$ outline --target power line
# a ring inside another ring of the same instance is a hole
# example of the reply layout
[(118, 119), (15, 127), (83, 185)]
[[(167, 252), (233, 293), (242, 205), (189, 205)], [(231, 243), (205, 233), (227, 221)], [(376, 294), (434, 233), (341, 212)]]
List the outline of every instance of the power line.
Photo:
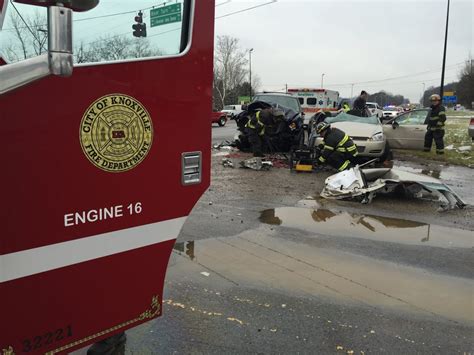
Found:
[[(244, 12), (249, 11), (256, 8), (272, 4), (273, 3), (277, 2), (277, 0), (271, 0), (273, 1), (269, 2), (255, 6), (254, 6), (230, 13), (221, 16), (215, 17), (215, 20), (220, 18), (227, 17)], [(181, 30), (181, 27), (173, 29), (171, 29), (166, 31), (151, 35), (147, 36), (147, 38), (155, 37), (158, 36), (163, 35), (167, 33), (173, 32)], [(99, 39), (94, 41), (84, 43), (89, 45), (90, 44), (98, 42), (104, 39)], [(121, 37), (122, 36), (129, 35), (129, 32), (125, 32), (127, 33), (118, 34), (113, 37), (117, 36)], [(226, 4), (226, 2), (219, 4), (215, 6)]]
[(226, 17), (233, 15), (251, 10), (257, 8), (272, 4), (278, 1), (276, 0), (272, 0), (272, 1), (262, 4), (251, 7), (226, 14), (216, 17), (214, 18), (217, 19), (218, 19)]
[(228, 0), (222, 3), (216, 4), (215, 7), (219, 7), (219, 6), (227, 4), (231, 2), (231, 0)]
[[(340, 84), (327, 84), (328, 87), (328, 85), (335, 86), (347, 86), (364, 84), (377, 83), (394, 80), (406, 78), (409, 78), (441, 70), (441, 68), (437, 68), (439, 69), (434, 69), (416, 73), (395, 77), (381, 79), (377, 80), (373, 80), (361, 82), (355, 82)], [(452, 69), (457, 66), (464, 64), (464, 60), (463, 62), (456, 63), (449, 66)]]

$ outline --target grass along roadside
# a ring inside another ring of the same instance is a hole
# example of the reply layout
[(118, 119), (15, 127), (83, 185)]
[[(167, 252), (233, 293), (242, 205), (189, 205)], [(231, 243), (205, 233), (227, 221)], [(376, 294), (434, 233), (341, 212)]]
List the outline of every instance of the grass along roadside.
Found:
[(462, 117), (467, 118), (474, 117), (474, 111), (469, 110), (461, 111), (448, 110), (447, 109), (446, 114), (449, 120), (449, 117)]
[[(448, 118), (446, 122), (446, 131), (444, 139), (446, 149), (444, 155), (437, 155), (435, 151), (434, 141), (433, 144), (432, 151), (428, 152), (409, 150), (394, 150), (395, 156), (398, 155), (404, 157), (414, 156), (426, 160), (428, 159), (443, 162), (449, 164), (459, 165), (474, 168), (474, 152), (472, 149), (472, 139), (469, 137), (468, 132), (469, 120), (464, 118)], [(471, 146), (471, 151), (464, 152), (460, 152), (459, 148), (465, 146)]]

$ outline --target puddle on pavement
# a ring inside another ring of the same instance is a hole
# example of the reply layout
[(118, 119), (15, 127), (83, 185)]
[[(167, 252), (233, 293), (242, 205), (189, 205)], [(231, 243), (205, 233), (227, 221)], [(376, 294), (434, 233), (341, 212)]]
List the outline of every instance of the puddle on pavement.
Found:
[[(173, 261), (168, 270), (167, 279), (180, 282), (184, 279), (190, 279), (206, 288), (227, 289), (230, 293), (233, 287), (246, 287), (289, 292), (296, 297), (319, 296), (335, 301), (352, 302), (412, 313), (419, 313), (473, 324), (474, 314), (472, 309), (473, 281), (469, 279), (430, 272), (424, 269), (376, 259), (335, 249), (322, 248), (306, 243), (275, 237), (265, 228), (246, 231), (237, 236), (207, 239), (176, 244)], [(401, 231), (397, 222), (386, 221), (386, 225), (394, 225), (400, 233), (410, 228), (419, 228), (418, 224), (402, 223), (404, 227)], [(316, 218), (322, 220), (334, 220), (336, 215), (326, 210)], [(275, 218), (280, 218), (278, 213), (274, 216), (269, 216), (271, 223), (281, 223)]]
[(281, 207), (283, 208), (270, 209), (262, 211), (259, 218), (262, 223), (298, 229), (331, 236), (352, 237), (407, 244), (440, 247), (474, 248), (474, 233), (470, 231), (427, 224), (414, 221), (391, 218), (372, 215), (366, 215), (320, 209), (312, 209), (296, 207)]
[(189, 241), (187, 242), (178, 242), (174, 245), (173, 249), (179, 252), (183, 253), (192, 260), (196, 259), (195, 258), (194, 250), (194, 241)]

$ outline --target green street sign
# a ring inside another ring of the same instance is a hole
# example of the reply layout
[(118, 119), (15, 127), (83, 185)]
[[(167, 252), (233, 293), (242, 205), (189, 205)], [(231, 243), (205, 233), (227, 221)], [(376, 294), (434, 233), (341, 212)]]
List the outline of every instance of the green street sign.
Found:
[(239, 96), (238, 98), (238, 102), (241, 103), (246, 103), (250, 102), (250, 96)]
[(152, 18), (150, 20), (151, 23), (150, 26), (153, 27), (181, 21), (181, 14), (174, 14), (170, 15), (164, 16)]
[(150, 9), (150, 27), (152, 27), (169, 24), (170, 23), (179, 22), (182, 20), (181, 9), (181, 3), (174, 4), (158, 8)]

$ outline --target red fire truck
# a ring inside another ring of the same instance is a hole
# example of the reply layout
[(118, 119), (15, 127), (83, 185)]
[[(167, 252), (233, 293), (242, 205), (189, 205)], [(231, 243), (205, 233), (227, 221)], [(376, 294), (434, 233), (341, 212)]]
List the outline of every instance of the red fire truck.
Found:
[[(169, 258), (176, 238), (190, 211), (209, 185), (211, 136), (209, 121), (211, 109), (214, 17), (214, 1), (183, 0), (167, 3), (145, 0), (118, 2), (111, 0), (17, 0), (7, 5), (7, 0), (0, 0), (0, 106), (2, 165), (0, 176), (1, 201), (0, 266), (0, 354), (67, 353), (160, 316), (165, 275)], [(31, 16), (44, 16), (44, 21), (37, 21), (38, 26), (32, 28)], [(185, 130), (179, 126), (183, 124), (176, 112), (186, 112)]]

